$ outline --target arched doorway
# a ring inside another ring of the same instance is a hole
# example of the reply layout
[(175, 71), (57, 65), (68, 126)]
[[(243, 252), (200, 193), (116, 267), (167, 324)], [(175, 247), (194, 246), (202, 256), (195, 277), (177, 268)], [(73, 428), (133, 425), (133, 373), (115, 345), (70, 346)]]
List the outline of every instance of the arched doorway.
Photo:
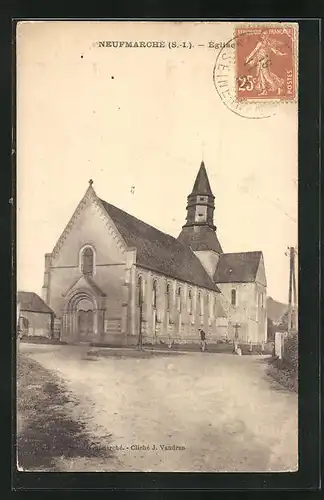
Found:
[(92, 339), (94, 332), (94, 310), (92, 301), (87, 298), (82, 298), (77, 304), (77, 319), (78, 337), (80, 341), (87, 341)]
[(70, 342), (90, 342), (94, 340), (98, 330), (98, 307), (96, 298), (89, 291), (79, 290), (68, 299), (64, 313), (63, 324), (63, 340)]

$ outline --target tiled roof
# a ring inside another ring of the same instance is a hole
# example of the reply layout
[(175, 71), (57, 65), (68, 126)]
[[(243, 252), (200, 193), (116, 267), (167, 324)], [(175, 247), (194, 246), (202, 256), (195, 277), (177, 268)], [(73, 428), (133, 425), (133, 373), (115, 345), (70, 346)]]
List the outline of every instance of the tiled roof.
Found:
[(44, 313), (49, 313), (54, 314), (53, 312), (46, 304), (36, 293), (32, 292), (21, 291), (17, 293), (17, 304), (21, 303), (20, 304), (20, 309), (23, 311), (37, 312)]
[(214, 280), (216, 283), (239, 282), (251, 282), (255, 281), (262, 253), (261, 251), (255, 251), (253, 252), (227, 253), (221, 255), (215, 273)]
[(179, 241), (188, 246), (194, 251), (213, 250), (218, 253), (222, 253), (223, 252), (216, 233), (213, 229), (208, 226), (197, 226), (196, 228), (192, 227), (184, 227), (181, 232), (178, 238)]
[(219, 291), (218, 287), (214, 283), (205, 270), (199, 260), (189, 248), (181, 243), (175, 238), (132, 216), (126, 212), (102, 200), (102, 204), (128, 246), (137, 248), (137, 262), (139, 265), (162, 274), (209, 289)]
[(205, 167), (204, 162), (201, 162), (201, 165), (196, 178), (193, 189), (191, 194), (198, 195), (206, 195), (213, 196), (208, 178), (207, 172)]

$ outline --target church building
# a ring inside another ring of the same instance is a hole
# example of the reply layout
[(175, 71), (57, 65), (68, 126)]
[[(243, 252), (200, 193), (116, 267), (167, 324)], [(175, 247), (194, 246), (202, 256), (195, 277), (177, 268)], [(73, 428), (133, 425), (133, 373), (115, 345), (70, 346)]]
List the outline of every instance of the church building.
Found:
[(69, 343), (88, 342), (116, 346), (146, 344), (199, 343), (199, 328), (205, 330), (207, 342), (211, 343), (226, 339), (246, 343), (259, 344), (266, 340), (267, 325), (266, 308), (266, 278), (262, 251), (234, 253), (224, 253), (218, 238), (214, 220), (215, 198), (211, 190), (205, 166), (202, 162), (192, 190), (188, 197), (186, 221), (178, 238), (174, 238), (103, 200), (96, 193), (90, 180), (87, 190), (51, 253), (45, 255), (44, 283), (42, 290), (44, 300), (61, 322), (61, 340)]

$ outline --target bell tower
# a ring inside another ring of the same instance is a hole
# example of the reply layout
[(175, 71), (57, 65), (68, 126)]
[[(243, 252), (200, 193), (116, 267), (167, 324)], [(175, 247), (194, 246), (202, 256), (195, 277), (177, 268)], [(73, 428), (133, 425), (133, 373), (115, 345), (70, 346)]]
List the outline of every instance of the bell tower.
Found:
[(204, 162), (202, 161), (191, 193), (187, 196), (187, 212), (186, 221), (178, 238), (182, 243), (188, 245), (194, 252), (201, 261), (208, 273), (213, 277), (219, 258), (219, 256), (223, 251), (216, 234), (216, 227), (214, 223), (215, 198), (212, 192)]
[(215, 198), (211, 190), (204, 162), (202, 160), (191, 194), (188, 195), (186, 224), (182, 227), (207, 226), (216, 231), (213, 221), (213, 216), (215, 207), (214, 202)]

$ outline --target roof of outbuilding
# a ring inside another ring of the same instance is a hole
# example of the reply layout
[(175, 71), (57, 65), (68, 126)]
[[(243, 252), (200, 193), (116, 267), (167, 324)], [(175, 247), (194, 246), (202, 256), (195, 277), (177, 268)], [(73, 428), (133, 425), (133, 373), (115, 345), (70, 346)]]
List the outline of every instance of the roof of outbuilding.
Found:
[(137, 248), (137, 263), (141, 266), (165, 275), (209, 289), (219, 291), (219, 290), (191, 249), (173, 237), (140, 220), (124, 211), (111, 204), (101, 200), (102, 204), (128, 246)]
[(37, 312), (44, 313), (49, 313), (53, 314), (53, 311), (46, 304), (37, 294), (33, 292), (19, 291), (17, 294), (17, 303), (20, 304), (20, 309), (23, 311)]
[(237, 282), (251, 282), (255, 281), (262, 253), (261, 251), (254, 251), (252, 252), (228, 253), (224, 253), (220, 255), (219, 261), (215, 272), (214, 279), (216, 283)]

